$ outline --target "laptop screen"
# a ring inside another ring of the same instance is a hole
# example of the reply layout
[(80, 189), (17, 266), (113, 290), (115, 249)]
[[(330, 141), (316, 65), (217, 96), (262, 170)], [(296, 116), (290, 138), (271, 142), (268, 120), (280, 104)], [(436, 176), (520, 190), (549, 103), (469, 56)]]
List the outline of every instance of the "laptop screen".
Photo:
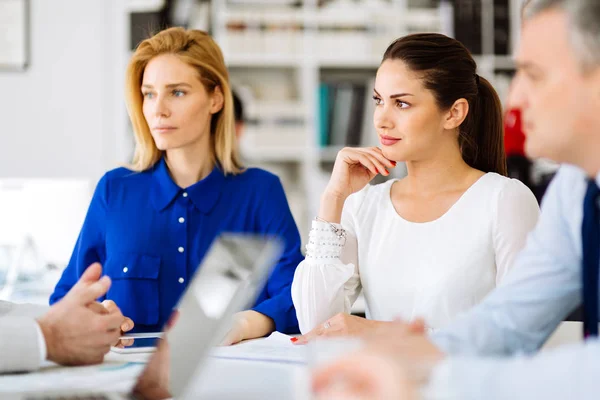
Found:
[[(229, 329), (233, 314), (251, 307), (264, 286), (267, 279), (282, 253), (283, 247), (279, 239), (235, 234), (223, 234), (215, 240), (176, 307), (178, 315), (173, 326), (167, 333), (169, 350), (166, 362), (170, 367), (169, 375), (171, 394), (177, 398), (184, 398), (190, 395), (190, 384), (198, 374), (203, 360), (211, 347), (219, 343)], [(151, 368), (154, 357), (165, 357), (160, 350), (152, 356), (146, 369)]]
[(239, 238), (221, 238), (215, 242), (205, 260), (202, 264), (198, 279), (192, 283), (192, 289), (198, 303), (206, 316), (215, 319), (221, 318), (240, 287), (245, 283), (249, 283), (256, 260), (259, 255), (260, 247), (247, 243), (244, 249), (239, 248), (242, 244)]

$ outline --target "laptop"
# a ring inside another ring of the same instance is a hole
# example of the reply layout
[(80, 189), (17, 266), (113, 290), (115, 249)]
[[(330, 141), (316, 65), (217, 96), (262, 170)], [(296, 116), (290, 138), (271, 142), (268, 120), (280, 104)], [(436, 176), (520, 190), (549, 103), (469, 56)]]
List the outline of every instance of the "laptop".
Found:
[[(170, 392), (173, 397), (179, 399), (195, 398), (193, 393), (207, 355), (214, 346), (218, 345), (230, 328), (233, 314), (237, 312), (251, 307), (264, 286), (269, 275), (282, 253), (283, 247), (279, 239), (236, 234), (222, 234), (214, 242), (185, 291), (176, 307), (179, 314), (175, 323), (167, 335), (170, 353)], [(24, 400), (92, 400), (137, 399), (133, 395), (133, 386), (128, 393), (100, 393), (70, 391), (21, 394), (6, 398)], [(146, 366), (137, 377), (136, 382), (148, 368)], [(149, 364), (158, 353), (154, 353), (150, 358)]]

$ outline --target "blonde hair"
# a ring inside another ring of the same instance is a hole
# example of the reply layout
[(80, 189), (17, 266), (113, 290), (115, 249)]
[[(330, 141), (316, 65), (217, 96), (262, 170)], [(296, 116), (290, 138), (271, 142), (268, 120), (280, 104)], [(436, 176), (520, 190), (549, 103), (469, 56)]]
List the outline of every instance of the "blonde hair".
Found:
[(151, 59), (162, 54), (174, 54), (182, 61), (198, 70), (201, 82), (210, 95), (219, 87), (223, 93), (224, 101), (222, 109), (211, 117), (211, 141), (213, 162), (217, 160), (225, 174), (236, 174), (243, 171), (238, 151), (234, 125), (234, 112), (233, 101), (228, 79), (228, 73), (221, 50), (211, 37), (205, 31), (195, 30), (188, 30), (178, 27), (174, 27), (162, 31), (140, 43), (129, 62), (126, 75), (126, 100), (128, 112), (133, 128), (136, 144), (132, 163), (129, 167), (136, 171), (143, 171), (152, 167), (160, 160), (163, 152), (156, 147), (142, 109), (143, 101), (141, 87), (144, 70)]

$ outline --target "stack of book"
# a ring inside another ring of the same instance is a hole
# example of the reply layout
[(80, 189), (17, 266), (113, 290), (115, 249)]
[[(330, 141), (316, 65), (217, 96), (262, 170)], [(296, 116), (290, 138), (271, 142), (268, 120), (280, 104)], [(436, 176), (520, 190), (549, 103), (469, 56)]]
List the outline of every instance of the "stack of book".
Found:
[(376, 140), (373, 124), (374, 100), (372, 99), (374, 81), (371, 79), (364, 82), (350, 82), (346, 81), (332, 82), (324, 82), (320, 84), (318, 96), (319, 100), (319, 146), (324, 147), (363, 146), (372, 145)]

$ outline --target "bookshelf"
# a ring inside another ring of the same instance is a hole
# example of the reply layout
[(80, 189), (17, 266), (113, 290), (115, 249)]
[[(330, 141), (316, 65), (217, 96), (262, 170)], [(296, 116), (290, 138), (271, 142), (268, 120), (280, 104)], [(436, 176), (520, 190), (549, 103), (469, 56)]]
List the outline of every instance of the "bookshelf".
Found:
[[(283, 133), (290, 128), (273, 125), (262, 128), (261, 117), (250, 111), (253, 121), (242, 141), (242, 150), (249, 163), (281, 174), (295, 218), (304, 241), (308, 236), (310, 221), (318, 211), (320, 196), (327, 182), (335, 158), (342, 145), (338, 140), (333, 143), (321, 140), (323, 134), (320, 90), (325, 85), (358, 85), (365, 90), (370, 90), (384, 50), (393, 39), (412, 32), (435, 31), (454, 36), (455, 14), (454, 2), (439, 0), (344, 0), (330, 1), (308, 0), (288, 2), (284, 5), (265, 6), (263, 1), (249, 0), (212, 2), (212, 33), (222, 48), (231, 73), (233, 87), (239, 88), (237, 73), (244, 74), (246, 69), (284, 70), (292, 72), (293, 78), (281, 81), (281, 85), (291, 85), (287, 90), (295, 93), (291, 100), (297, 106), (300, 123), (293, 130), (297, 137), (292, 141), (270, 140), (280, 129)], [(518, 34), (519, 0), (471, 0), (480, 4), (480, 53), (476, 56), (480, 75), (490, 78), (501, 94), (507, 90), (513, 63), (509, 54), (495, 54), (494, 22), (499, 20), (494, 12), (505, 1), (510, 11), (507, 37), (511, 40), (509, 47), (516, 43), (515, 33)], [(364, 112), (360, 136), (360, 145), (377, 145), (374, 129), (367, 121), (370, 96), (363, 96)], [(248, 95), (243, 98), (245, 105), (264, 102), (260, 94), (251, 94), (268, 79), (272, 83), (277, 78), (269, 77), (251, 82), (245, 81)], [(269, 112), (277, 114), (277, 107), (264, 107)], [(477, 8), (467, 0), (459, 2), (471, 8)], [(294, 181), (285, 181), (285, 176), (292, 176)], [(400, 167), (396, 174), (403, 174)]]
[[(242, 153), (248, 165), (261, 167), (280, 175), (303, 240), (307, 240), (311, 220), (317, 213), (321, 194), (324, 189), (341, 143), (324, 141), (321, 109), (323, 84), (334, 88), (357, 84), (362, 90), (362, 117), (360, 135), (360, 145), (378, 145), (369, 113), (370, 91), (384, 50), (393, 39), (409, 33), (431, 31), (444, 33), (462, 39), (464, 43), (479, 49), (475, 54), (479, 74), (491, 80), (504, 100), (514, 65), (509, 53), (518, 40), (520, 0), (276, 0), (214, 0), (204, 3), (208, 12), (208, 28), (222, 49), (229, 69), (232, 85), (243, 101), (248, 121), (246, 130), (241, 142)], [(162, 0), (129, 0), (124, 7), (125, 13), (160, 11), (168, 1)], [(476, 20), (479, 33), (465, 31), (466, 17)], [(187, 27), (207, 29), (190, 20)], [(403, 169), (398, 167), (394, 174), (401, 177)], [(478, 43), (469, 42), (475, 36)]]

